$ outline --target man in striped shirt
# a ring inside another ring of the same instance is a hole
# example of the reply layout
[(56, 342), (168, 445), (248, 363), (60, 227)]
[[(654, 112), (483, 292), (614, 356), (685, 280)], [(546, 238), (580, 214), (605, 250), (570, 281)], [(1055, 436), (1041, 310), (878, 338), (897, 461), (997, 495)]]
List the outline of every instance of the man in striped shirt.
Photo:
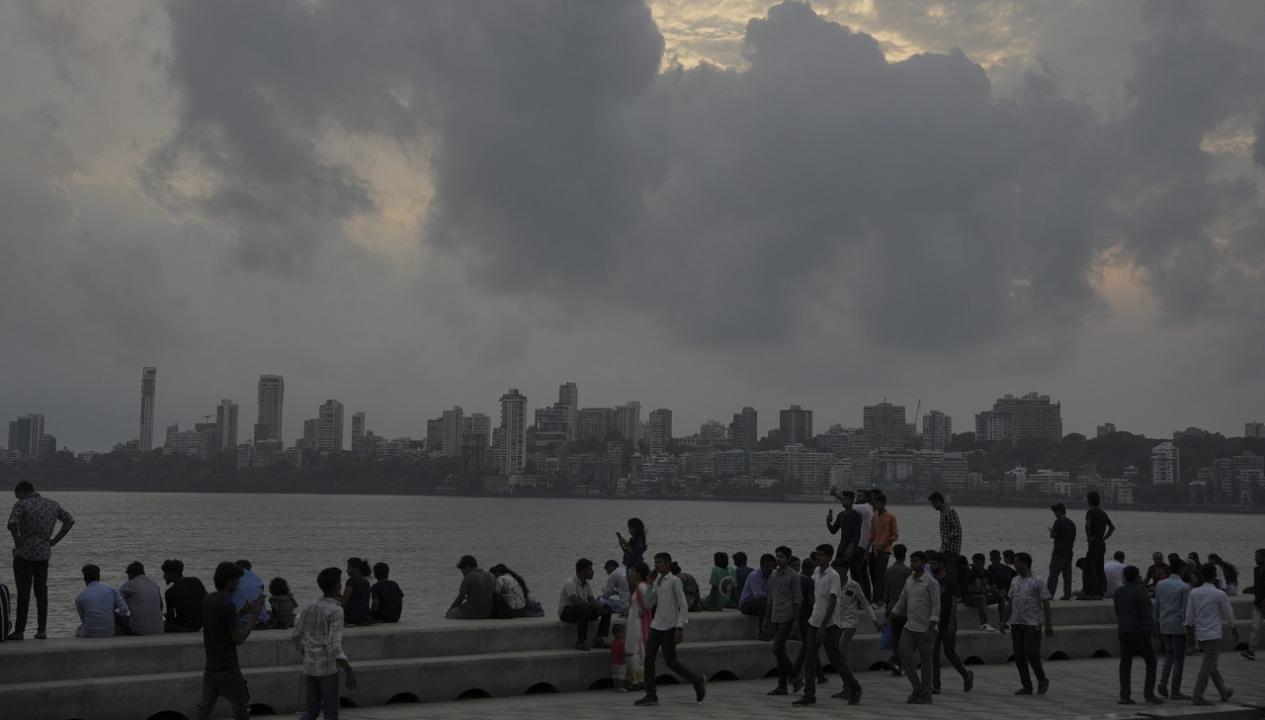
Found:
[(343, 650), (344, 611), (339, 602), (343, 587), (340, 570), (334, 566), (319, 572), (317, 583), (323, 594), (320, 599), (304, 608), (293, 630), (292, 638), (303, 659), (303, 677), (307, 709), (301, 720), (316, 720), (323, 708), (325, 720), (336, 720), (340, 709), (339, 668), (346, 673), (346, 687), (350, 692), (357, 689), (356, 676)]

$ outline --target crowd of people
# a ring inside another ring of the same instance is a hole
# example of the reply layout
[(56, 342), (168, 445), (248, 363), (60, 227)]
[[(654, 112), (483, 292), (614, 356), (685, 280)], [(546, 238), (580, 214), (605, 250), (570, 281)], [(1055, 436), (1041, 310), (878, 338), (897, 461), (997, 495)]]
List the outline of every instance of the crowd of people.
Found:
[[(616, 537), (623, 560), (606, 560), (603, 588), (596, 590), (594, 561), (581, 557), (559, 592), (557, 620), (576, 626), (576, 650), (608, 649), (617, 690), (644, 692), (636, 705), (657, 705), (656, 668), (660, 653), (667, 667), (694, 687), (698, 703), (706, 697), (706, 682), (676, 658), (691, 613), (732, 609), (758, 619), (761, 639), (770, 640), (779, 678), (769, 696), (800, 694), (793, 705), (815, 705), (817, 687), (826, 680), (820, 655), (824, 653), (843, 685), (833, 697), (860, 704), (863, 688), (849, 669), (849, 648), (862, 623), (880, 632), (893, 674), (911, 682), (910, 704), (929, 704), (941, 691), (942, 658), (961, 676), (963, 693), (972, 691), (974, 678), (955, 651), (960, 612), (975, 611), (981, 631), (1009, 633), (1020, 682), (1016, 695), (1046, 694), (1051, 684), (1042, 664), (1041, 640), (1054, 634), (1050, 602), (1062, 582), (1062, 599), (1112, 600), (1120, 637), (1120, 703), (1132, 705), (1131, 669), (1134, 656), (1145, 661), (1145, 701), (1188, 700), (1203, 706), (1210, 681), (1225, 702), (1232, 694), (1217, 670), (1224, 625), (1238, 638), (1228, 596), (1239, 592), (1238, 568), (1216, 556), (1154, 554), (1145, 574), (1118, 551), (1106, 560), (1106, 543), (1116, 530), (1094, 491), (1087, 495), (1085, 556), (1075, 559), (1077, 528), (1062, 504), (1052, 505), (1051, 556), (1047, 578), (1037, 577), (1030, 553), (995, 549), (965, 557), (961, 518), (939, 492), (927, 498), (939, 515), (940, 547), (910, 552), (900, 541), (899, 525), (880, 490), (831, 490), (841, 507), (827, 511), (825, 529), (839, 541), (820, 544), (800, 558), (786, 545), (762, 554), (753, 568), (744, 552), (715, 552), (705, 589), (666, 552), (655, 552), (649, 565), (646, 524), (634, 517)], [(322, 596), (300, 609), (287, 580), (277, 577), (266, 585), (247, 559), (217, 565), (211, 593), (176, 560), (162, 562), (164, 594), (137, 560), (126, 566), (127, 580), (116, 588), (102, 583), (99, 566), (82, 567), (84, 586), (75, 603), (81, 622), (76, 635), (83, 638), (202, 631), (207, 662), (198, 717), (208, 717), (222, 695), (238, 717), (246, 717), (246, 693), (235, 649), (259, 629), (288, 629), (302, 656), (308, 720), (338, 706), (340, 672), (351, 689), (357, 678), (342, 648), (343, 627), (400, 621), (404, 595), (385, 564), (352, 557), (343, 568), (325, 568), (315, 579)], [(46, 637), (48, 565), (52, 550), (75, 525), (72, 515), (22, 481), (8, 525), (13, 536), (17, 610), (9, 640), (23, 640), (33, 590), (37, 608), (37, 640)], [(485, 570), (468, 554), (457, 562), (462, 581), (445, 617), (463, 620), (543, 616), (545, 612), (520, 575), (501, 563)], [(1255, 552), (1253, 575), (1253, 634), (1243, 658), (1253, 661), (1265, 642), (1265, 551)], [(1181, 692), (1185, 658), (1194, 653), (1202, 659), (1190, 697)], [(1072, 568), (1081, 570), (1081, 590), (1072, 591)], [(788, 642), (801, 640), (797, 657), (790, 658)], [(989, 622), (989, 606), (996, 606), (996, 625)]]

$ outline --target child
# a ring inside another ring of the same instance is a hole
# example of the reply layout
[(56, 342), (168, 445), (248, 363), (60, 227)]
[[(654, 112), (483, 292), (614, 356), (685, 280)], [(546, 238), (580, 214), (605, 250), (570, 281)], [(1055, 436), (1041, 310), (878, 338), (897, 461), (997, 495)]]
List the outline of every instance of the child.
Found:
[(402, 591), (397, 583), (389, 579), (390, 568), (387, 563), (380, 562), (373, 565), (373, 574), (377, 582), (371, 587), (371, 609), (375, 622), (381, 622), (394, 623), (399, 621), (402, 613)]
[(292, 594), (286, 580), (277, 576), (269, 583), (269, 601), (271, 608), (271, 621), (268, 627), (276, 629), (288, 629), (294, 626), (297, 603)]
[(613, 638), (610, 647), (612, 670), (612, 678), (616, 692), (629, 692), (626, 669), (625, 625), (617, 624), (612, 628)]

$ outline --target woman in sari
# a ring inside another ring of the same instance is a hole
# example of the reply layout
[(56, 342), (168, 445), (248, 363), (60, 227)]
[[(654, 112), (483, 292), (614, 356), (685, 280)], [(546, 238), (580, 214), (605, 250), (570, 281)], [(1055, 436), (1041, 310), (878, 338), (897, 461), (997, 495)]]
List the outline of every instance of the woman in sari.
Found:
[(628, 670), (627, 679), (629, 690), (636, 691), (644, 689), (645, 678), (644, 673), (646, 654), (646, 642), (653, 614), (648, 606), (648, 595), (651, 591), (649, 584), (650, 569), (646, 563), (640, 562), (629, 569), (630, 603), (625, 635), (625, 644)]

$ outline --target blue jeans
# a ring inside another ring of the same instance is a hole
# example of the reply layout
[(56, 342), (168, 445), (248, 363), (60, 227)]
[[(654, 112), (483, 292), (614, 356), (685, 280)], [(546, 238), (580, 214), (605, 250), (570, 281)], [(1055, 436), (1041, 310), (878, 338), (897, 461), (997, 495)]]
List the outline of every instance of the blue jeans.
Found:
[(321, 713), (323, 707), (325, 720), (336, 720), (339, 716), (340, 702), (339, 675), (337, 671), (333, 675), (319, 676), (303, 675), (306, 703), (306, 710), (301, 720), (316, 720)]
[(1187, 645), (1187, 636), (1184, 632), (1177, 634), (1161, 634), (1160, 638), (1164, 653), (1164, 662), (1159, 682), (1160, 686), (1168, 685), (1171, 672), (1171, 688), (1173, 692), (1178, 692), (1181, 685)]

